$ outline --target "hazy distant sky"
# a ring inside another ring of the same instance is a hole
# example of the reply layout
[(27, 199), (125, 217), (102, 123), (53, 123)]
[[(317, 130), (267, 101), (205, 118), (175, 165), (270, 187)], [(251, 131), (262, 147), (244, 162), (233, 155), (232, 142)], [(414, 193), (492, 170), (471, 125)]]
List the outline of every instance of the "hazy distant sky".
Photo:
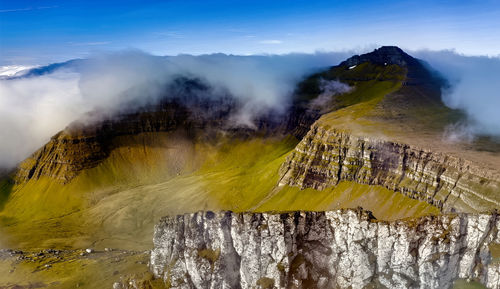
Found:
[(434, 50), (453, 49), (460, 53), (471, 55), (500, 55), (500, 0), (432, 1), (425, 0), (411, 1), (392, 0), (384, 1), (315, 1), (311, 0), (299, 1), (258, 0), (246, 1), (211, 1), (173, 0), (169, 1), (131, 0), (110, 1), (66, 0), (49, 1), (0, 0), (0, 65), (15, 64), (42, 64), (84, 56), (93, 51), (103, 51), (136, 48), (160, 55), (174, 55), (180, 53), (198, 54), (219, 52), (238, 54), (274, 53), (351, 50), (366, 50), (381, 45), (397, 45), (405, 49), (415, 50), (425, 48)]

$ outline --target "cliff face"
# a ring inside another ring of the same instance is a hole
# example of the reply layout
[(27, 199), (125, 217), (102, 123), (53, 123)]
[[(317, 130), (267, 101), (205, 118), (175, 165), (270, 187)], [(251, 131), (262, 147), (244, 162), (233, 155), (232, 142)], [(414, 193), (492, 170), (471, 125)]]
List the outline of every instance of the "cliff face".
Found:
[(431, 216), (409, 221), (381, 222), (374, 220), (370, 213), (360, 210), (341, 210), (326, 212), (299, 212), (280, 214), (237, 214), (229, 212), (214, 213), (204, 212), (163, 218), (155, 228), (154, 245), (151, 255), (151, 269), (155, 276), (164, 280), (168, 288), (387, 288), (450, 288), (456, 278), (472, 278), (491, 288), (500, 288), (500, 264), (492, 259), (490, 245), (500, 241), (499, 231), (500, 223), (496, 215), (451, 215)]
[(221, 105), (217, 106), (218, 111), (204, 112), (209, 118), (201, 114), (194, 114), (184, 106), (175, 101), (171, 101), (158, 106), (152, 110), (141, 112), (125, 114), (102, 121), (90, 123), (74, 123), (64, 130), (52, 137), (50, 141), (20, 165), (16, 175), (16, 182), (23, 182), (45, 176), (64, 182), (71, 180), (82, 170), (97, 166), (101, 161), (108, 157), (111, 151), (119, 145), (113, 142), (114, 137), (126, 135), (135, 135), (148, 132), (160, 132), (171, 131), (182, 128), (192, 130), (200, 129), (210, 126), (220, 126), (229, 110), (228, 106)]
[(100, 120), (87, 123), (83, 122), (75, 122), (51, 138), (49, 142), (20, 164), (16, 173), (15, 182), (21, 183), (44, 176), (51, 178), (64, 183), (69, 182), (83, 170), (95, 167), (109, 156), (110, 152), (122, 144), (114, 142), (115, 138), (121, 136), (131, 136), (143, 133), (168, 132), (178, 130), (184, 131), (192, 138), (202, 138), (213, 139), (218, 132), (237, 137), (246, 137), (254, 135), (281, 135), (290, 134), (300, 138), (306, 134), (310, 126), (319, 116), (319, 112), (309, 109), (306, 102), (299, 100), (295, 101), (285, 113), (272, 111), (264, 112), (255, 119), (253, 128), (240, 125), (234, 125), (233, 117), (238, 113), (239, 105), (233, 97), (225, 95), (211, 96), (200, 96), (201, 92), (208, 94), (206, 87), (200, 87), (194, 92), (183, 87), (187, 85), (193, 86), (197, 84), (179, 84), (183, 89), (178, 88), (160, 104), (140, 109), (136, 112), (124, 112), (112, 117), (108, 116)]
[(471, 162), (462, 159), (424, 150), (404, 144), (378, 139), (362, 138), (351, 135), (347, 132), (334, 129), (328, 129), (318, 124), (314, 124), (309, 132), (297, 146), (280, 169), (281, 180), (278, 185), (289, 185), (304, 188), (314, 188), (320, 190), (330, 186), (335, 186), (340, 180), (348, 180), (371, 185), (380, 185), (392, 190), (400, 192), (410, 197), (425, 201), (446, 211), (451, 211), (455, 209), (461, 211), (484, 211), (500, 207), (500, 188), (499, 177), (494, 173), (481, 168)]

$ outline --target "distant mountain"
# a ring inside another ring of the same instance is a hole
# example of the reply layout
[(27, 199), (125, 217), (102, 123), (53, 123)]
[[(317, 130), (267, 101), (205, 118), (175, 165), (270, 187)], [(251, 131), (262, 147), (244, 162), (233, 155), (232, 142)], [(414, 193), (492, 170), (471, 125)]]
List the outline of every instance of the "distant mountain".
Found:
[(9, 75), (6, 75), (7, 79), (25, 78), (30, 77), (39, 76), (52, 73), (62, 68), (67, 69), (72, 69), (76, 70), (85, 60), (81, 59), (75, 59), (67, 61), (58, 63), (51, 64), (32, 68), (31, 67), (27, 67), (21, 70), (17, 73)]
[(1, 66), (0, 69), (0, 79), (4, 79), (12, 77), (17, 75), (21, 75), (33, 68), (32, 66), (14, 65), (8, 65), (6, 66)]

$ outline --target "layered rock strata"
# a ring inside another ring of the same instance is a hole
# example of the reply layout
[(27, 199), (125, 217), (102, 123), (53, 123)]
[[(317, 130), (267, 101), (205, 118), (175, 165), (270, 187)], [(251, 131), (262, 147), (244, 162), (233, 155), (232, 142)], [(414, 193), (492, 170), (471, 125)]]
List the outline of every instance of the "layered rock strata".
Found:
[(295, 212), (279, 214), (256, 213), (202, 212), (163, 218), (155, 228), (154, 245), (151, 255), (150, 267), (155, 277), (163, 279), (168, 288), (406, 288), (451, 288), (455, 279), (461, 278), (475, 279), (490, 288), (500, 288), (500, 264), (493, 259), (491, 250), (500, 240), (499, 232), (500, 224), (497, 215), (465, 214), (432, 216), (406, 221), (384, 222), (375, 220), (369, 212), (359, 209), (322, 212)]
[(169, 132), (178, 130), (182, 131), (193, 139), (200, 138), (212, 139), (219, 133), (228, 136), (245, 138), (250, 136), (261, 135), (281, 136), (289, 134), (301, 139), (307, 132), (310, 126), (319, 116), (319, 112), (309, 109), (306, 102), (300, 100), (294, 101), (286, 112), (265, 111), (252, 120), (254, 127), (242, 125), (235, 125), (234, 117), (238, 114), (239, 105), (233, 97), (225, 95), (199, 97), (200, 93), (210, 89), (203, 87), (197, 89), (195, 94), (191, 91), (175, 91), (174, 96), (169, 97), (159, 104), (140, 109), (136, 112), (129, 112), (101, 118), (89, 117), (93, 120), (89, 123), (82, 121), (73, 123), (64, 130), (53, 136), (49, 142), (20, 164), (14, 178), (17, 183), (21, 183), (46, 176), (63, 183), (69, 182), (83, 170), (95, 167), (109, 156), (111, 151), (122, 144), (113, 141), (119, 136), (132, 136), (144, 133)]
[(482, 168), (469, 161), (439, 153), (432, 152), (400, 143), (378, 139), (357, 137), (352, 135), (348, 132), (324, 127), (316, 122), (290, 155), (280, 169), (281, 178), (278, 185), (297, 186), (301, 188), (312, 188), (320, 190), (333, 186), (343, 180), (372, 185), (380, 185), (415, 199), (423, 200), (446, 211), (451, 211), (455, 210), (468, 212), (473, 211), (479, 212), (491, 210), (500, 207), (500, 186), (498, 174)]

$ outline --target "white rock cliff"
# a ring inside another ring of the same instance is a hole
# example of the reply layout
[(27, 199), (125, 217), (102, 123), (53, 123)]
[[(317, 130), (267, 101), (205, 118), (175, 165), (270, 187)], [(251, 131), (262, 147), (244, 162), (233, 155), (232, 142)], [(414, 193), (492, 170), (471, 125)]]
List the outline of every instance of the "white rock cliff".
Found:
[(432, 216), (403, 221), (385, 222), (375, 220), (369, 212), (360, 209), (323, 212), (296, 212), (280, 214), (262, 213), (203, 212), (163, 218), (155, 228), (154, 245), (151, 255), (150, 267), (156, 278), (162, 278), (170, 288), (450, 288), (457, 277), (477, 280), (489, 288), (500, 288), (500, 264), (493, 259), (490, 248), (500, 241), (499, 229), (500, 223), (496, 214), (465, 214)]

